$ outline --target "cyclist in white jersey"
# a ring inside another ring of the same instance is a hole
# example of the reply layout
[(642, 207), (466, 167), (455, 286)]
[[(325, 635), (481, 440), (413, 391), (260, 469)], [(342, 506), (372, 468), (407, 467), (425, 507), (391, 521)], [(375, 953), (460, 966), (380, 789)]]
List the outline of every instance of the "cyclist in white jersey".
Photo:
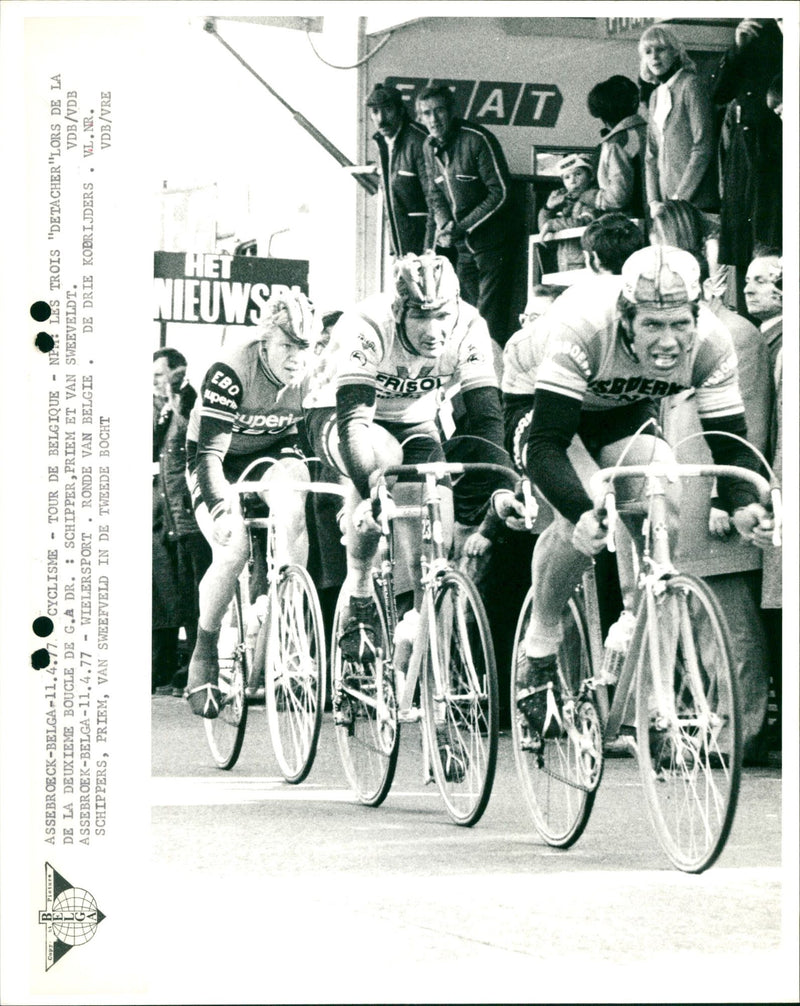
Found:
[[(555, 665), (561, 613), (583, 572), (605, 545), (605, 529), (594, 511), (603, 504), (589, 498), (586, 487), (593, 470), (617, 463), (625, 449), (628, 464), (671, 460), (670, 447), (655, 433), (642, 434), (631, 444), (633, 435), (648, 417), (655, 417), (658, 400), (693, 387), (705, 434), (721, 431), (746, 436), (744, 410), (738, 385), (736, 359), (730, 336), (700, 301), (699, 265), (689, 253), (663, 245), (636, 251), (623, 265), (621, 290), (577, 304), (574, 298), (559, 298), (549, 313), (547, 347), (531, 387), (525, 374), (507, 375), (516, 393), (505, 398), (507, 443), (514, 445), (524, 467), (556, 511), (555, 519), (540, 537), (533, 556), (533, 586), (536, 599), (526, 643), (529, 668), (516, 699), (533, 735), (550, 736), (560, 731)], [(721, 478), (719, 495), (740, 535), (762, 547), (769, 543), (772, 522), (747, 482)], [(716, 463), (755, 467), (752, 455), (743, 445), (727, 437), (708, 436), (708, 444)], [(500, 492), (492, 498), (500, 518), (512, 507), (512, 495)]]
[[(474, 308), (460, 298), (458, 281), (448, 259), (428, 252), (422, 256), (408, 255), (395, 263), (393, 290), (368, 298), (341, 318), (334, 330), (323, 372), (312, 379), (316, 391), (306, 401), (308, 429), (314, 448), (352, 480), (353, 489), (346, 504), (347, 587), (351, 596), (340, 643), (347, 660), (369, 660), (374, 651), (378, 617), (372, 597), (371, 570), (379, 534), (370, 497), (374, 474), (386, 466), (430, 460), (432, 447), (441, 442), (435, 419), (444, 390), (456, 383), (461, 387), (470, 432), (495, 446), (494, 461), (504, 439), (498, 387), (487, 325)], [(417, 497), (418, 487), (399, 483), (393, 492), (398, 502)], [(509, 504), (509, 526), (519, 526), (520, 504)], [(452, 519), (444, 521), (452, 529)]]
[[(237, 496), (232, 498), (228, 488), (254, 459), (275, 459), (266, 477), (307, 477), (301, 447), (302, 400), (318, 327), (310, 302), (302, 293), (274, 294), (265, 306), (261, 331), (253, 338), (223, 349), (206, 374), (187, 429), (187, 478), (195, 507), (197, 522), (212, 547), (212, 562), (200, 585), (197, 642), (190, 662), (186, 695), (194, 714), (214, 719), (219, 713), (218, 661), (217, 648), (220, 625), (250, 550)], [(290, 561), (306, 564), (308, 545), (303, 496), (289, 493), (285, 523)], [(254, 470), (254, 480), (265, 472)]]

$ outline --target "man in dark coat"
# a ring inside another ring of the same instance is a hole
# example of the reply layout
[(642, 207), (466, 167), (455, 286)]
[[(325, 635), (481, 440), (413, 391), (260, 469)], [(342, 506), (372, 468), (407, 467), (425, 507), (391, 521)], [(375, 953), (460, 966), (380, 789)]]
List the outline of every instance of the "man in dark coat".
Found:
[(395, 256), (400, 257), (408, 253), (421, 254), (423, 250), (428, 209), (426, 199), (427, 179), (423, 145), (427, 132), (423, 127), (410, 119), (399, 90), (389, 85), (376, 84), (367, 101), (372, 120), (377, 130), (373, 137), (378, 147), (380, 159), (380, 174), (392, 250)]
[(179, 668), (178, 639), (180, 627), (185, 629), (188, 655), (194, 648), (198, 616), (198, 585), (210, 562), (211, 551), (196, 522), (186, 481), (186, 433), (189, 415), (198, 393), (186, 381), (186, 358), (176, 350), (164, 347), (154, 353), (154, 391), (160, 391), (163, 403), (154, 431), (154, 458), (156, 465), (153, 493), (153, 620), (152, 687), (168, 689), (182, 695), (187, 670)]
[(757, 243), (772, 246), (781, 246), (782, 186), (782, 145), (781, 120), (769, 109), (766, 98), (770, 84), (782, 66), (783, 39), (781, 30), (774, 20), (745, 19), (737, 26), (734, 46), (723, 56), (715, 75), (713, 97), (717, 105), (727, 105), (721, 149), (722, 171), (722, 197), (719, 250), (719, 262), (736, 266), (737, 309), (742, 313), (745, 306), (743, 291), (745, 274)]
[(510, 289), (513, 277), (513, 254), (519, 231), (510, 200), (511, 180), (505, 156), (498, 140), (488, 129), (455, 116), (454, 96), (445, 84), (424, 88), (417, 97), (417, 116), (430, 133), (424, 147), (429, 180), (429, 213), (425, 245), (439, 249), (454, 262), (463, 299), (474, 306), (487, 323), (492, 339), (502, 348), (511, 333), (509, 322)]

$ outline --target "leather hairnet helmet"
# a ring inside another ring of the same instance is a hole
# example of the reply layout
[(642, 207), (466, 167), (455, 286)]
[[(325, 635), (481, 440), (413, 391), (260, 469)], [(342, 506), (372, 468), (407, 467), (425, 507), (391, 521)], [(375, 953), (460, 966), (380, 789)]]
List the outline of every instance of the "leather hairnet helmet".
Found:
[(395, 296), (393, 304), (393, 313), (396, 320), (400, 322), (409, 306), (425, 311), (435, 312), (448, 304), (455, 304), (459, 297), (459, 284), (454, 270), (449, 260), (432, 252), (426, 252), (421, 255), (409, 254), (395, 262), (394, 273)]
[(280, 329), (285, 335), (304, 348), (312, 346), (317, 340), (319, 334), (317, 321), (315, 317), (313, 304), (302, 292), (293, 290), (272, 293), (265, 305), (261, 321), (262, 327), (268, 331), (272, 326)]
[(697, 302), (701, 297), (700, 267), (693, 255), (681, 249), (665, 245), (655, 245), (638, 250), (627, 259), (622, 268), (622, 297), (632, 304), (668, 307)]

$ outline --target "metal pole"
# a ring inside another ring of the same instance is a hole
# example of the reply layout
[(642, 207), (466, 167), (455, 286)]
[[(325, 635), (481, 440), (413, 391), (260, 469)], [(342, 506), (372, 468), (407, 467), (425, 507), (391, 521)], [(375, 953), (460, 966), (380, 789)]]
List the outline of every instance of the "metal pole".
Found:
[[(235, 51), (225, 39), (218, 33), (215, 20), (210, 19), (205, 22), (204, 29), (211, 34), (233, 55), (235, 59), (259, 81), (273, 97), (281, 103), (293, 117), (298, 124), (308, 133), (342, 166), (348, 168), (358, 167), (343, 153), (301, 113), (295, 109)], [(378, 188), (378, 180), (372, 175), (353, 174), (354, 179), (370, 194), (374, 195)]]

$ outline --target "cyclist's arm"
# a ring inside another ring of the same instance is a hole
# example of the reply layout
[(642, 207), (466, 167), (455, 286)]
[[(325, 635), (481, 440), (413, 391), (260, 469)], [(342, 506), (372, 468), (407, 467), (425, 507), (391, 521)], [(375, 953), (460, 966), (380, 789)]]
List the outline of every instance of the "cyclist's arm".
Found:
[(228, 483), (223, 472), (223, 462), (230, 446), (234, 423), (240, 404), (242, 382), (236, 373), (228, 364), (222, 362), (214, 364), (207, 372), (201, 388), (200, 397), (199, 427), (196, 454), (196, 475), (202, 498), (212, 517), (227, 507)]
[[(733, 465), (760, 472), (760, 464), (752, 451), (738, 441), (726, 436), (715, 436), (714, 433), (730, 433), (746, 439), (747, 435), (745, 416), (743, 412), (738, 414), (710, 419), (701, 418), (701, 423), (714, 463), (722, 465)], [(751, 484), (743, 480), (720, 477), (717, 481), (718, 496), (721, 507), (731, 513), (758, 500), (757, 493)]]
[(348, 474), (362, 499), (368, 499), (370, 491), (369, 477), (372, 473), (382, 467), (382, 461), (377, 455), (369, 431), (375, 415), (376, 392), (375, 387), (369, 384), (349, 383), (340, 387), (336, 392), (337, 429), (341, 454)]
[(578, 429), (581, 414), (582, 400), (554, 392), (538, 389), (533, 396), (533, 411), (527, 434), (526, 467), (529, 476), (552, 506), (572, 523), (577, 523), (583, 513), (592, 509), (592, 503), (567, 455), (567, 450)]
[[(504, 441), (504, 428), (500, 400), (499, 390), (493, 386), (484, 386), (464, 390), (462, 394), (468, 422), (467, 433), (489, 441), (502, 449)], [(504, 463), (499, 460), (495, 463)]]

